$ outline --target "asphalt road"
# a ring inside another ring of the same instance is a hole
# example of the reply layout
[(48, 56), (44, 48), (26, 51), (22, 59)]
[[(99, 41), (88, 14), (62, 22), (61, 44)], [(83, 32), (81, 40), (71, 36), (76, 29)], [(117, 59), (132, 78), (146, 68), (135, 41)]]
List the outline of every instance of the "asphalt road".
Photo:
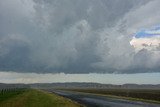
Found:
[(55, 91), (52, 90), (51, 92), (55, 93), (62, 96), (70, 99), (86, 106), (87, 107), (160, 107), (160, 104), (153, 104), (137, 101), (131, 101), (122, 99), (110, 98), (105, 96), (97, 95), (82, 93), (69, 91), (65, 91), (57, 90), (59, 91), (55, 90), (57, 91), (53, 90)]

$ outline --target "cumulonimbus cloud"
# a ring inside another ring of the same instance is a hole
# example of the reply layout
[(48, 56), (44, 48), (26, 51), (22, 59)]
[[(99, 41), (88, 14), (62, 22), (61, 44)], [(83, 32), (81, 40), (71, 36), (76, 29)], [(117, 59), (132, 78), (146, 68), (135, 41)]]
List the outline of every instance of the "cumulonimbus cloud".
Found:
[(51, 72), (55, 73), (59, 72), (70, 73), (85, 73), (94, 72), (101, 73), (99, 72), (110, 73), (124, 73), (151, 72), (155, 71), (156, 73), (159, 67), (158, 62), (160, 61), (160, 57), (158, 53), (143, 48), (137, 51), (135, 49), (130, 43), (134, 34), (141, 29), (150, 27), (159, 24), (160, 14), (159, 9), (160, 9), (158, 0), (151, 1), (145, 0), (127, 0), (121, 1), (117, 0), (111, 1), (113, 0), (75, 0), (62, 1), (56, 0), (23, 0), (25, 1), (17, 0), (13, 3), (8, 0), (0, 1), (0, 66), (0, 70), (9, 71), (9, 70), (19, 72), (34, 72), (38, 73), (45, 72)]

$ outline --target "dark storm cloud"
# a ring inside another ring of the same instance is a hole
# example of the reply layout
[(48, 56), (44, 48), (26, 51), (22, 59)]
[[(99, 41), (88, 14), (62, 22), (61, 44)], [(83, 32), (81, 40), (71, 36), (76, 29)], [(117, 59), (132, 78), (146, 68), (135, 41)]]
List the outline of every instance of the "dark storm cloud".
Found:
[[(158, 22), (159, 15), (158, 8), (159, 10), (158, 1), (136, 0), (122, 0), (124, 1), (116, 0), (69, 0), (65, 1), (61, 0), (17, 0), (13, 3), (8, 0), (4, 1), (0, 1), (0, 70), (22, 72), (34, 72), (38, 73), (45, 72), (51, 72), (55, 73), (59, 72), (70, 73), (79, 73), (100, 72), (113, 73), (111, 72), (123, 73), (121, 72), (129, 73), (134, 71), (136, 73), (133, 69), (141, 68), (142, 69), (158, 67), (156, 63), (160, 58), (154, 54), (146, 56), (147, 51), (143, 54), (135, 53), (133, 48), (129, 43), (132, 37), (130, 35), (140, 28), (152, 25)], [(151, 18), (146, 11), (150, 10), (154, 20), (146, 21), (150, 19), (144, 20), (143, 16)], [(146, 61), (144, 57), (151, 59), (154, 63), (146, 65)], [(159, 59), (155, 61), (154, 57)], [(153, 15), (155, 11), (156, 15)], [(149, 72), (146, 69), (145, 72)]]

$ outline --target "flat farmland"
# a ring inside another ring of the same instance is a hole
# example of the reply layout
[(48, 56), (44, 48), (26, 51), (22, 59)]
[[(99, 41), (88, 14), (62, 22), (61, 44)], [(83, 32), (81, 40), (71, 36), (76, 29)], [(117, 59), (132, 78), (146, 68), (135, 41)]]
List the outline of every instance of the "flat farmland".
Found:
[(95, 94), (99, 94), (108, 96), (127, 99), (134, 100), (139, 100), (143, 101), (150, 102), (160, 103), (160, 90), (144, 89), (64, 89), (66, 90), (79, 92), (90, 93)]

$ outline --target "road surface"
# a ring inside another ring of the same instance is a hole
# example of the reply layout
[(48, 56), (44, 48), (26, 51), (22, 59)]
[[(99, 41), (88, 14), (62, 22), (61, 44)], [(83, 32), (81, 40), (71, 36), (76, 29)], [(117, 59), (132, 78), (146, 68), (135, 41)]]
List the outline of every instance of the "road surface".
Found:
[(55, 93), (59, 95), (70, 99), (86, 106), (87, 107), (160, 107), (160, 104), (153, 104), (137, 101), (131, 101), (122, 99), (110, 98), (105, 96), (97, 95), (83, 93), (79, 92), (67, 91), (57, 90), (59, 91), (51, 90), (53, 91), (49, 91)]

